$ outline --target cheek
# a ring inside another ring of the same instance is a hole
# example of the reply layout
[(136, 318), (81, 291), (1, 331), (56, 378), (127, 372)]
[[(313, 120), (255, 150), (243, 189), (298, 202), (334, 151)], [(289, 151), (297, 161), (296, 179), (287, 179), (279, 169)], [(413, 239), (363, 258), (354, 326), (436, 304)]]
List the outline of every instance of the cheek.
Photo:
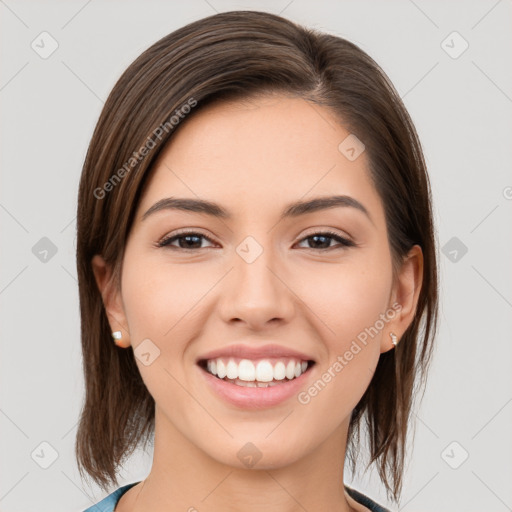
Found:
[[(362, 259), (356, 263), (337, 266), (336, 270), (324, 269), (315, 274), (315, 287), (304, 286), (301, 297), (314, 314), (309, 317), (314, 318), (316, 329), (323, 334), (323, 339), (327, 353), (321, 364), (317, 369), (319, 380), (313, 389), (305, 390), (304, 401), (314, 402), (312, 409), (317, 409), (335, 422), (338, 415), (348, 413), (358, 402), (368, 386), (380, 356), (380, 340), (386, 332), (386, 314), (391, 286), (391, 274), (387, 270), (385, 261), (371, 263)], [(329, 404), (339, 404), (339, 409), (329, 409)]]
[[(336, 279), (325, 280), (325, 286), (319, 281), (320, 286), (315, 294), (309, 293), (307, 304), (315, 314), (316, 329), (323, 334), (326, 351), (326, 355), (316, 369), (316, 376), (298, 397), (299, 407), (303, 415), (301, 421), (304, 430), (321, 431), (321, 435), (327, 436), (338, 426), (343, 419), (348, 418), (370, 384), (380, 356), (380, 341), (383, 331), (380, 318), (386, 310), (389, 287), (388, 279), (374, 273), (349, 271), (339, 273)], [(322, 419), (319, 426), (318, 418)]]
[[(186, 371), (184, 367), (184, 356), (187, 343), (194, 335), (193, 328), (198, 325), (194, 315), (194, 305), (198, 304), (205, 290), (194, 281), (194, 273), (181, 271), (179, 266), (152, 261), (148, 256), (133, 254), (126, 257), (122, 280), (123, 301), (136, 363), (145, 385), (157, 404), (167, 410), (188, 399), (178, 382), (183, 382)], [(150, 352), (150, 364), (145, 364), (143, 357), (138, 356), (142, 353)]]
[(150, 258), (139, 258), (128, 259), (123, 276), (123, 294), (126, 314), (132, 341), (136, 344), (143, 338), (153, 338), (157, 344), (176, 346), (175, 342), (169, 345), (168, 340), (179, 340), (178, 333), (183, 331), (191, 322), (203, 296), (209, 287), (208, 283), (199, 278), (198, 273), (180, 268), (180, 265), (167, 265), (161, 262), (152, 262)]
[(385, 313), (391, 288), (391, 277), (390, 273), (378, 266), (365, 264), (339, 265), (334, 268), (318, 269), (314, 274), (314, 282), (305, 281), (301, 297), (311, 310), (325, 324), (321, 331), (327, 333), (333, 347), (341, 351), (353, 339), (378, 322), (381, 314)]

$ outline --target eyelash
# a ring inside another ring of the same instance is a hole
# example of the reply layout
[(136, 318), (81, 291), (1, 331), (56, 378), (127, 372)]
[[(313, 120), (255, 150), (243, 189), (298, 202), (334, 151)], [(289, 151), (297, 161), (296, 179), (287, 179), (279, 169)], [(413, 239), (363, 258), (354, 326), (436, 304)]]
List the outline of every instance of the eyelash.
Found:
[[(322, 249), (306, 248), (308, 250), (325, 252), (334, 249), (338, 249), (356, 246), (354, 242), (341, 236), (334, 232), (327, 230), (310, 234), (298, 241), (301, 242), (317, 236), (321, 236), (336, 240), (341, 244), (337, 247), (330, 247)], [(197, 236), (205, 239), (212, 243), (216, 243), (205, 235), (197, 232), (187, 231), (188, 232), (183, 232), (170, 236), (166, 237), (157, 243), (157, 247), (169, 247), (170, 249), (188, 252), (194, 252), (200, 249), (204, 249), (206, 248), (193, 249), (189, 249), (171, 246), (170, 243), (176, 240), (190, 236)]]

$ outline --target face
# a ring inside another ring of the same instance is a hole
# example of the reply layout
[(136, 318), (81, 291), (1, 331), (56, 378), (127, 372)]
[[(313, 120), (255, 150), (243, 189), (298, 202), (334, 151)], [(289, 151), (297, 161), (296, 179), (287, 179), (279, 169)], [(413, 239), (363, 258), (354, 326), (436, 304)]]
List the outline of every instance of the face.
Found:
[[(208, 106), (184, 124), (157, 161), (140, 202), (124, 255), (120, 288), (105, 303), (113, 331), (121, 329), (125, 342), (133, 346), (140, 373), (156, 404), (157, 425), (165, 427), (167, 439), (189, 444), (220, 463), (242, 468), (252, 455), (259, 458), (258, 467), (273, 468), (290, 464), (340, 435), (370, 382), (381, 353), (393, 347), (388, 333), (393, 332), (400, 338), (413, 316), (422, 252), (413, 254), (395, 283), (392, 278), (392, 266), (383, 205), (371, 181), (365, 152), (350, 160), (338, 147), (350, 134), (327, 109), (298, 98), (275, 96)], [(291, 204), (344, 195), (344, 199), (329, 208), (298, 208), (284, 216)], [(183, 209), (162, 200), (170, 198), (215, 203), (219, 208)], [(98, 255), (93, 262), (97, 277), (102, 273), (102, 259)]]

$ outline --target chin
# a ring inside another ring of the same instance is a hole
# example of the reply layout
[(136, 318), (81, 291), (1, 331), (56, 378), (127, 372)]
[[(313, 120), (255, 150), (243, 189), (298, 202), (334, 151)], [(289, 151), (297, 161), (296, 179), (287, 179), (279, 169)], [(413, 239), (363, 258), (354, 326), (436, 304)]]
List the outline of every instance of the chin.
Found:
[(210, 445), (207, 451), (213, 459), (222, 464), (240, 469), (268, 470), (282, 468), (294, 463), (303, 456), (304, 444), (297, 444), (302, 447), (301, 451), (296, 450), (297, 443), (291, 443), (289, 438), (287, 443), (285, 438), (276, 435), (275, 439), (264, 438), (269, 434), (266, 429), (266, 433), (255, 436), (245, 435), (241, 438), (230, 439), (228, 443), (221, 443), (216, 445), (217, 450), (212, 454)]

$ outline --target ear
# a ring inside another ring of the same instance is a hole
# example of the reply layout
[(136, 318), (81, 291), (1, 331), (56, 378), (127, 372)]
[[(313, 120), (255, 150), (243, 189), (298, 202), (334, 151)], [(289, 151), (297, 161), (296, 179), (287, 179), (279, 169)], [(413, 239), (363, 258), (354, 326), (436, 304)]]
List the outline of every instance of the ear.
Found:
[(91, 261), (93, 271), (98, 288), (101, 294), (107, 316), (112, 332), (121, 330), (122, 338), (115, 343), (119, 346), (126, 348), (130, 345), (129, 333), (120, 290), (114, 281), (112, 268), (105, 261), (101, 255), (95, 255)]
[(390, 333), (394, 333), (399, 341), (413, 320), (415, 315), (418, 300), (423, 280), (423, 254), (420, 245), (414, 245), (409, 252), (402, 264), (392, 291), (389, 307), (397, 311), (396, 316), (388, 322), (381, 344), (381, 354), (395, 347), (391, 342)]

